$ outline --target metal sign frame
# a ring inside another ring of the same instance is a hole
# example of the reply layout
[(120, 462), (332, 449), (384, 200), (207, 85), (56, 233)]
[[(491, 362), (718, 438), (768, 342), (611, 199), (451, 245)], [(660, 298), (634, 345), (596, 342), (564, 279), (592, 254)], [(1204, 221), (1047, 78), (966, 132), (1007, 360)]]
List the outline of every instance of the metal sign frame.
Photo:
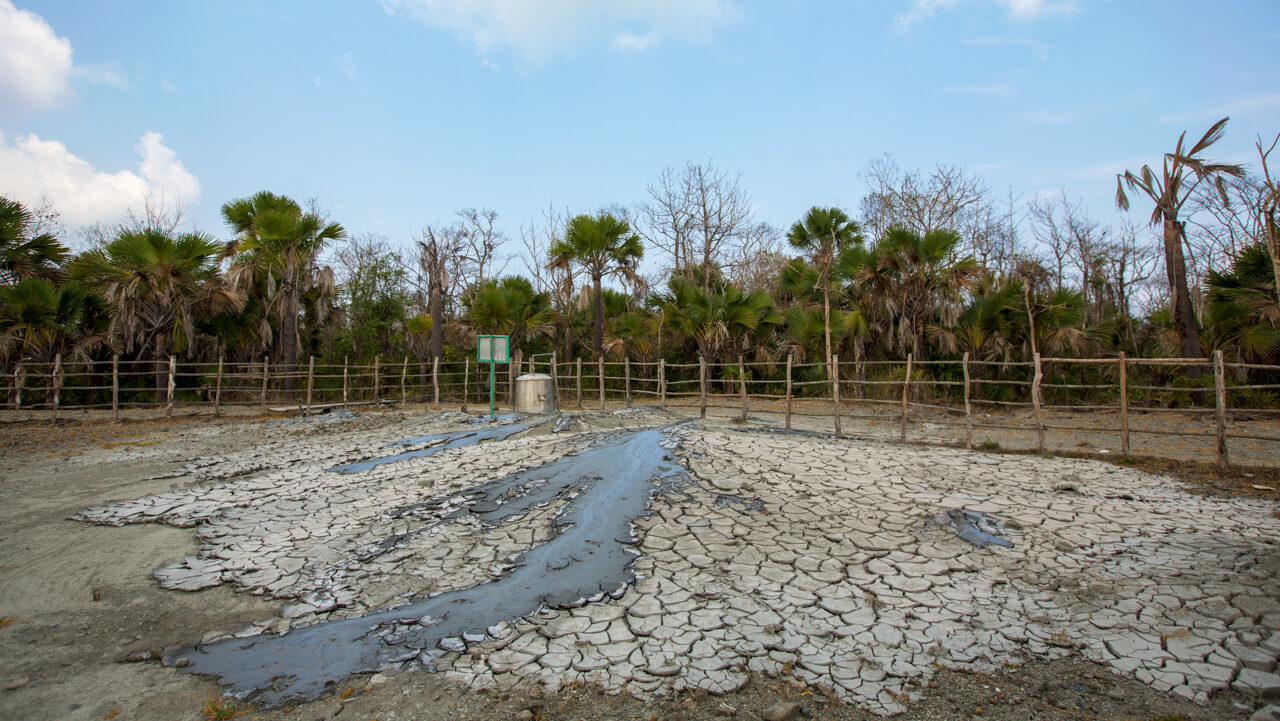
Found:
[(510, 359), (510, 348), (509, 335), (477, 335), (476, 360), (480, 363), (508, 363)]
[(487, 363), (490, 368), (490, 421), (496, 420), (495, 403), (495, 365), (499, 363), (510, 363), (510, 348), (509, 335), (477, 335), (476, 358), (478, 363)]

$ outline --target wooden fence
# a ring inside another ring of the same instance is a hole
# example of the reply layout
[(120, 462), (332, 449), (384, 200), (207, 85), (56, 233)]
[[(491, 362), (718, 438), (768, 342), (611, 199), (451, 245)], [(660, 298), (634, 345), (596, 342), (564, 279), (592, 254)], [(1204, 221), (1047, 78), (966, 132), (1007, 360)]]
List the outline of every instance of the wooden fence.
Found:
[[(834, 434), (842, 434), (841, 419), (867, 419), (894, 424), (896, 432), (879, 436), (906, 443), (912, 427), (927, 424), (957, 429), (954, 438), (973, 448), (976, 430), (1034, 431), (1037, 451), (1046, 450), (1046, 432), (1115, 432), (1123, 455), (1128, 456), (1133, 434), (1212, 438), (1219, 465), (1230, 464), (1229, 439), (1280, 442), (1280, 437), (1228, 428), (1229, 414), (1280, 418), (1280, 407), (1257, 407), (1258, 394), (1280, 390), (1280, 383), (1249, 383), (1249, 374), (1276, 377), (1280, 366), (1225, 362), (1220, 350), (1208, 358), (1126, 358), (1089, 359), (1034, 357), (1032, 361), (926, 360), (845, 362), (833, 356), (828, 363), (795, 361), (713, 362), (699, 356), (698, 362), (571, 360), (550, 365), (559, 389), (559, 408), (608, 408), (608, 403), (694, 409), (704, 418), (710, 408), (732, 408), (744, 421), (751, 410), (780, 412), (784, 426), (791, 429), (793, 416), (829, 418)], [(10, 372), (7, 409), (58, 411), (108, 408), (115, 420), (124, 408), (207, 410), (217, 416), (229, 407), (303, 411), (383, 404), (488, 405), (488, 369), (472, 360), (375, 359), (372, 364), (317, 365), (314, 356), (290, 369), (273, 366), (268, 358), (252, 363), (121, 360), (118, 356), (108, 361), (17, 364)], [(1162, 414), (1212, 414), (1214, 432), (1133, 426), (1134, 418)], [(1056, 411), (1114, 412), (1119, 421), (1113, 426), (1058, 425), (1051, 421)], [(515, 378), (526, 364), (517, 354), (512, 363), (494, 369), (498, 402), (509, 407)], [(1089, 366), (1100, 383), (1059, 383), (1068, 368), (1077, 372)], [(1030, 426), (993, 421), (982, 409), (1010, 411), (1003, 418), (1029, 414)], [(1190, 385), (1151, 381), (1169, 370), (1198, 381)]]

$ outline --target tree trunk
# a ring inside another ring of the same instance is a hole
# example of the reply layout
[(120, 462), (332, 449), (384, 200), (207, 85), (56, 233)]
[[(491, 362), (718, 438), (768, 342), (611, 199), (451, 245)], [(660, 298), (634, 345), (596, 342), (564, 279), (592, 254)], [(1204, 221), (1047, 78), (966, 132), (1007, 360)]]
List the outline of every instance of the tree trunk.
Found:
[(825, 265), (823, 270), (822, 275), (824, 305), (823, 309), (824, 315), (824, 335), (828, 374), (828, 378), (832, 377), (832, 369), (830, 365), (830, 360), (832, 356), (832, 348), (830, 326), (830, 318), (829, 283), (828, 277), (829, 271), (829, 265)]
[(592, 275), (593, 285), (593, 350), (597, 359), (603, 358), (604, 312), (602, 289), (602, 279), (600, 273), (593, 271)]
[(285, 288), (286, 300), (281, 326), (283, 371), (285, 375), (285, 391), (290, 392), (294, 390), (295, 380), (294, 376), (298, 349), (297, 317), (299, 301), (299, 286), (295, 279)]
[(1277, 302), (1280, 303), (1280, 229), (1275, 225), (1274, 213), (1268, 213), (1266, 217), (1265, 239), (1267, 248), (1271, 258), (1273, 270), (1273, 285), (1277, 298)]
[(443, 292), (439, 282), (432, 282), (430, 289), (429, 302), (429, 312), (432, 323), (429, 340), (428, 356), (435, 358), (442, 356), (443, 338)]
[[(1184, 226), (1182, 222), (1173, 219), (1165, 218), (1163, 230), (1166, 259), (1166, 268), (1171, 291), (1171, 314), (1174, 327), (1179, 336), (1181, 356), (1185, 358), (1198, 358), (1202, 356), (1202, 349), (1190, 296), (1182, 244)], [(1187, 369), (1188, 377), (1198, 377), (1201, 373), (1200, 367), (1191, 367)]]

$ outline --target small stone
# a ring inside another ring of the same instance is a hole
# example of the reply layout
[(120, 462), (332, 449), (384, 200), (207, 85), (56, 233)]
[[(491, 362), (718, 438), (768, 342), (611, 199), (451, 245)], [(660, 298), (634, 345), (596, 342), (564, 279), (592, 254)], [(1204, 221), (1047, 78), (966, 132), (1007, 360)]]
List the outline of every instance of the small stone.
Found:
[(524, 709), (517, 714), (516, 717), (519, 721), (532, 721), (534, 718), (534, 713), (528, 709)]
[(29, 682), (29, 677), (22, 677), (11, 682), (5, 686), (5, 691), (12, 691), (27, 685)]
[(175, 660), (173, 666), (176, 668), (181, 668), (186, 667), (192, 665), (191, 659), (184, 657)]
[(785, 702), (772, 705), (765, 709), (761, 714), (762, 721), (792, 721), (800, 715), (801, 709), (801, 704), (796, 702)]

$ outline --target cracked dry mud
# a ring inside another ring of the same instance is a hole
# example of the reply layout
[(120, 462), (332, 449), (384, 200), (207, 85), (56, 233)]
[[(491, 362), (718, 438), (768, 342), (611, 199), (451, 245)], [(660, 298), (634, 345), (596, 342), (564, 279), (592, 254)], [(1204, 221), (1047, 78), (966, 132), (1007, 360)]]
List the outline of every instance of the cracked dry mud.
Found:
[[(557, 494), (491, 524), (462, 510), (473, 487), (581, 453), (623, 433), (617, 426), (663, 427), (667, 445), (693, 482), (675, 488), (657, 489), (632, 527), (634, 583), (518, 618), (492, 618), (485, 628), (420, 649), (398, 625), (378, 626), (378, 644), (407, 651), (378, 655), (382, 669), (426, 667), (472, 687), (564, 686), (581, 681), (644, 698), (693, 687), (720, 694), (740, 689), (752, 674), (793, 673), (800, 681), (879, 714), (902, 712), (940, 668), (992, 671), (1033, 658), (1058, 658), (1076, 652), (1159, 690), (1201, 703), (1220, 688), (1258, 695), (1280, 691), (1280, 601), (1278, 520), (1266, 502), (1189, 497), (1169, 479), (1091, 461), (1027, 456), (990, 456), (973, 452), (700, 425), (652, 411), (584, 416), (562, 433), (545, 426), (495, 442), (450, 448), (347, 475), (328, 468), (439, 443), (434, 436), (467, 427), (457, 414), (437, 416), (389, 437), (387, 428), (269, 437), (240, 451), (194, 460), (172, 475), (183, 482), (171, 491), (84, 509), (77, 518), (102, 525), (153, 522), (195, 528), (200, 551), (154, 571), (163, 587), (188, 591), (219, 585), (278, 600), (280, 615), (258, 620), (224, 638), (209, 634), (205, 647), (299, 633), (302, 628), (371, 616), (430, 595), (462, 590), (511, 574), (523, 554), (554, 539), (571, 497)], [(975, 548), (934, 519), (957, 507), (1002, 519), (1012, 547)], [(385, 447), (413, 435), (421, 445)]]

